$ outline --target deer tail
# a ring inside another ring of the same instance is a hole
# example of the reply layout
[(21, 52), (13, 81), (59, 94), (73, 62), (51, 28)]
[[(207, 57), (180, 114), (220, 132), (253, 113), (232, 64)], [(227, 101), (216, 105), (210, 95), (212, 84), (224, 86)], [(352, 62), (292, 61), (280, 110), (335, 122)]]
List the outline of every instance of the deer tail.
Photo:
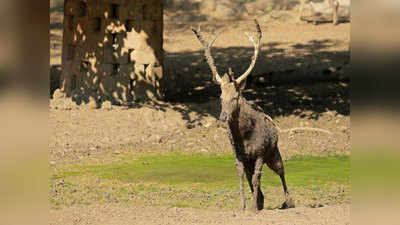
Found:
[(266, 118), (276, 127), (279, 132), (281, 131), (281, 130), (277, 123), (268, 115), (266, 115)]

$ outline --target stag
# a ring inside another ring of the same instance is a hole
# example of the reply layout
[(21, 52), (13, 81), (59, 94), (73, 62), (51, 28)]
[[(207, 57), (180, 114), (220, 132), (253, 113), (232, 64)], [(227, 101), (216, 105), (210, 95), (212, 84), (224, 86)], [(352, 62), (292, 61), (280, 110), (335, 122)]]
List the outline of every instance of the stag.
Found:
[(244, 176), (245, 174), (253, 196), (251, 209), (255, 211), (264, 209), (264, 197), (261, 188), (260, 180), (264, 163), (277, 174), (280, 176), (286, 200), (282, 205), (281, 209), (294, 207), (294, 202), (290, 196), (286, 185), (284, 167), (278, 147), (278, 130), (275, 124), (270, 117), (263, 112), (260, 108), (250, 103), (243, 97), (242, 92), (246, 83), (246, 79), (251, 73), (258, 57), (262, 33), (259, 23), (255, 20), (256, 29), (257, 31), (256, 35), (252, 35), (245, 33), (254, 46), (254, 53), (249, 68), (240, 76), (236, 80), (231, 69), (221, 77), (218, 72), (211, 54), (211, 48), (219, 34), (216, 35), (208, 41), (205, 40), (200, 29), (192, 29), (192, 30), (204, 48), (205, 57), (213, 76), (213, 81), (219, 85), (221, 89), (221, 107), (220, 120), (224, 121), (228, 123), (228, 136), (232, 145), (235, 158), (235, 165), (239, 179), (240, 195), (241, 200), (240, 205), (243, 210), (246, 208), (244, 188)]
[[(340, 22), (350, 21), (350, 7), (351, 3), (350, 0), (322, 0), (318, 1), (308, 0), (302, 0), (300, 10), (300, 19), (305, 21), (312, 22), (315, 24), (319, 22), (332, 22), (335, 26)], [(308, 11), (310, 13), (304, 13)]]

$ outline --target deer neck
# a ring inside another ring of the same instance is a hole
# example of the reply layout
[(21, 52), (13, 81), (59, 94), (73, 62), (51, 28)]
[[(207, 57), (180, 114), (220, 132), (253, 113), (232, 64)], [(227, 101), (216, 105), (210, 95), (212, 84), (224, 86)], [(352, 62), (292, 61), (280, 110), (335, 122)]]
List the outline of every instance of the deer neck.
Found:
[(242, 124), (244, 123), (242, 122), (247, 120), (245, 118), (248, 116), (245, 108), (246, 99), (240, 95), (238, 101), (238, 105), (237, 110), (233, 113), (230, 121), (228, 122), (230, 130), (231, 130), (232, 134), (239, 134), (240, 126), (244, 125)]

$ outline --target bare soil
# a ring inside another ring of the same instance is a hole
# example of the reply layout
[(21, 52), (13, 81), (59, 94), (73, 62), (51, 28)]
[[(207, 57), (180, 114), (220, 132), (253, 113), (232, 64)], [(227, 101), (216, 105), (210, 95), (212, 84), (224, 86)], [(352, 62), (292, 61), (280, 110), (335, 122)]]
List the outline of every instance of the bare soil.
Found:
[[(219, 100), (215, 99), (204, 103), (156, 103), (140, 104), (129, 106), (110, 106), (95, 110), (85, 106), (77, 107), (72, 103), (66, 107), (64, 99), (52, 99), (50, 105), (50, 126), (53, 132), (49, 145), (51, 161), (58, 164), (80, 162), (86, 160), (103, 160), (117, 154), (156, 152), (177, 151), (189, 153), (222, 153), (231, 152), (231, 146), (226, 135), (226, 124), (217, 120), (220, 109)], [(273, 119), (279, 124), (281, 129), (286, 130), (297, 126), (298, 130), (290, 132), (281, 132), (279, 146), (284, 159), (297, 155), (324, 155), (349, 154), (350, 120), (348, 116), (332, 111), (318, 113), (307, 111), (299, 115), (277, 116)], [(318, 128), (328, 132), (310, 130), (306, 128)], [(311, 89), (316, 86), (311, 84)]]
[(332, 224), (339, 225), (350, 224), (350, 205), (345, 205), (329, 206), (318, 208), (296, 208), (285, 210), (265, 210), (255, 214), (251, 212), (233, 211), (218, 211), (200, 210), (188, 208), (162, 207), (113, 204), (101, 205), (79, 206), (58, 210), (50, 210), (50, 225), (95, 224), (111, 224), (115, 225), (132, 224), (183, 224), (230, 224), (235, 225), (250, 224), (304, 224), (311, 225)]

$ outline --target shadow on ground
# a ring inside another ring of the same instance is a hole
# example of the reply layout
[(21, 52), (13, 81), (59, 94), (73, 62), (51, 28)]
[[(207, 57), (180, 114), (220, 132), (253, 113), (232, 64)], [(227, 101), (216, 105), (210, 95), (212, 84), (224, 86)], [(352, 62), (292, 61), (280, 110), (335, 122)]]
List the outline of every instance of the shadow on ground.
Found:
[[(282, 43), (269, 43), (261, 48), (260, 55), (252, 74), (248, 79), (247, 85), (244, 94), (247, 99), (253, 101), (264, 109), (271, 117), (294, 115), (311, 119), (318, 119), (321, 114), (328, 111), (332, 111), (342, 115), (350, 115), (349, 79), (346, 74), (349, 61), (349, 51), (330, 51), (326, 49), (341, 43), (331, 40), (313, 40), (305, 44), (296, 44), (291, 46), (292, 52), (277, 47)], [(165, 67), (167, 75), (167, 102), (186, 103), (191, 102), (204, 103), (219, 97), (220, 93), (219, 87), (211, 82), (211, 73), (207, 64), (204, 59), (202, 51), (167, 53), (165, 59)], [(231, 66), (237, 77), (246, 70), (250, 62), (254, 49), (250, 47), (232, 47), (230, 48), (213, 48), (213, 54), (220, 74), (226, 72)], [(214, 105), (219, 109), (220, 105)]]
[[(244, 93), (245, 97), (260, 106), (272, 117), (294, 115), (311, 119), (318, 119), (323, 112), (332, 111), (342, 115), (349, 115), (350, 111), (349, 81), (345, 74), (346, 66), (349, 62), (349, 51), (329, 51), (327, 48), (340, 43), (330, 40), (313, 40), (306, 44), (296, 44), (291, 46), (292, 52), (277, 47), (281, 43), (269, 43), (261, 48), (260, 55), (253, 72), (248, 79), (247, 85)], [(173, 53), (166, 53), (165, 57), (166, 85), (166, 103), (150, 103), (157, 110), (163, 110), (171, 105), (180, 104), (186, 105), (188, 107), (173, 107), (182, 114), (183, 119), (188, 120), (188, 127), (197, 122), (190, 120), (189, 113), (195, 111), (201, 117), (211, 115), (218, 118), (220, 107), (218, 99), (220, 94), (219, 87), (212, 83), (209, 68), (203, 57), (203, 51), (196, 51)], [(230, 66), (237, 75), (247, 70), (254, 49), (250, 47), (232, 47), (230, 48), (213, 48), (213, 54), (220, 74), (226, 72)], [(129, 106), (134, 108), (141, 107), (143, 103), (136, 103)]]

